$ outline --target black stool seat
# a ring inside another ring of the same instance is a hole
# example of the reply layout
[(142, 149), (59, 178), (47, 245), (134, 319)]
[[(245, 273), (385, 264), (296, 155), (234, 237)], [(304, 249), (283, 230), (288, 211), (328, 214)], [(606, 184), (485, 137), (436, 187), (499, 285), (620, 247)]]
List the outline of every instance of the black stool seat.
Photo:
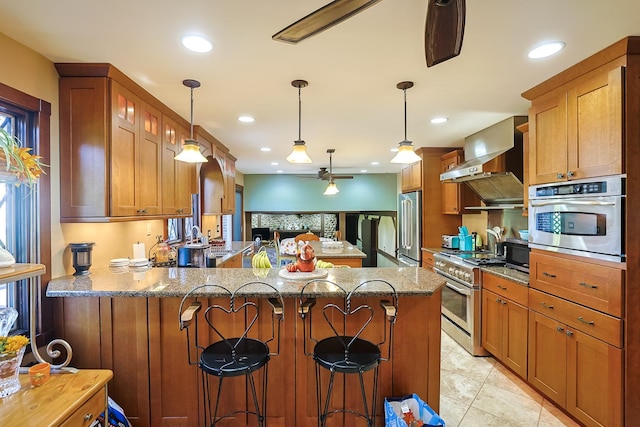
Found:
[[(354, 338), (350, 336), (334, 336), (322, 340), (317, 343), (314, 348), (314, 358), (319, 365), (327, 369), (342, 373), (352, 373), (365, 372), (374, 368), (379, 364), (381, 356), (381, 352), (378, 346), (368, 341), (358, 338)], [(355, 340), (349, 347), (347, 356), (346, 349), (351, 340)]]
[[(220, 377), (230, 377), (244, 375), (255, 371), (266, 365), (269, 360), (269, 348), (264, 342), (249, 338), (232, 338), (225, 341), (219, 341), (208, 346), (202, 353), (200, 359), (200, 366), (202, 370), (209, 374)], [(232, 348), (235, 345), (235, 358)]]

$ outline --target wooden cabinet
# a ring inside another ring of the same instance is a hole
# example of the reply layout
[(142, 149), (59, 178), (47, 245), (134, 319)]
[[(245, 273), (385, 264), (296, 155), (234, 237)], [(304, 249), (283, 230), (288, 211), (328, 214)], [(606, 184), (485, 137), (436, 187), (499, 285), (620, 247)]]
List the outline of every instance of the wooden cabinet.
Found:
[(194, 164), (187, 163), (175, 160), (174, 157), (179, 154), (185, 141), (189, 135), (189, 131), (180, 125), (170, 117), (163, 115), (162, 122), (163, 129), (162, 136), (163, 140), (162, 145), (163, 149), (162, 156), (162, 190), (163, 214), (170, 216), (186, 216), (191, 215), (191, 194), (198, 192), (195, 188), (196, 180), (196, 168)]
[[(478, 213), (478, 211), (466, 211), (464, 207), (471, 206), (480, 206), (480, 199), (465, 183), (459, 183), (446, 182), (442, 184), (442, 193), (441, 208), (443, 214), (451, 214), (456, 215), (464, 213)], [(443, 173), (452, 169), (464, 161), (464, 153), (462, 149), (452, 151), (441, 156), (441, 167), (440, 172)]]
[(235, 255), (224, 262), (221, 266), (223, 268), (242, 268), (243, 266), (243, 253), (240, 252)]
[(482, 292), (482, 346), (508, 367), (523, 378), (527, 376), (527, 338), (528, 324), (527, 287), (483, 271), (482, 276), (483, 287)]
[(422, 250), (422, 267), (427, 268), (433, 268), (434, 266), (434, 255), (431, 251)]
[(622, 426), (622, 350), (533, 310), (530, 310), (529, 329), (529, 354), (528, 381), (535, 387), (587, 426)]
[(623, 173), (622, 140), (624, 72), (624, 67), (616, 67), (612, 69), (597, 70), (579, 77), (562, 88), (533, 99), (529, 112), (530, 150), (529, 164), (531, 184), (537, 184)]
[(419, 161), (414, 163), (403, 168), (401, 172), (401, 188), (403, 193), (408, 192), (417, 191), (422, 189), (422, 163), (423, 162)]
[(622, 303), (624, 296), (624, 270), (609, 265), (585, 260), (578, 257), (533, 250), (530, 255), (529, 324), (529, 346), (528, 381), (587, 426), (623, 426), (623, 349), (624, 341), (622, 313)]
[(522, 143), (523, 151), (523, 216), (528, 216), (528, 202), (529, 194), (528, 189), (530, 181), (529, 172), (529, 123), (524, 123), (516, 127), (523, 135), (523, 145)]

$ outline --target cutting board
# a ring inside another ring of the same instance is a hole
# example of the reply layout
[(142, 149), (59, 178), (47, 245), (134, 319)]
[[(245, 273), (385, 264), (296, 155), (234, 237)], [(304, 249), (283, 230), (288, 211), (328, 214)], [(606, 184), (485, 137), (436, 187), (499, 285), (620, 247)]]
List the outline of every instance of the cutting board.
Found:
[(308, 280), (327, 277), (328, 273), (327, 269), (322, 268), (318, 268), (311, 272), (289, 272), (286, 268), (282, 268), (278, 273), (280, 277), (290, 280)]

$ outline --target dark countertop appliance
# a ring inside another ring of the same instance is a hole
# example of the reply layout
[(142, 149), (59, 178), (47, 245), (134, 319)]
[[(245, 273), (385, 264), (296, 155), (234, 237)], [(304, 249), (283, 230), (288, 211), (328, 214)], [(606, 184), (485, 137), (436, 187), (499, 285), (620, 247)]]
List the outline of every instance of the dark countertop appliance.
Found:
[(506, 266), (523, 272), (529, 274), (529, 254), (530, 250), (527, 241), (513, 238), (507, 238), (502, 244), (504, 248), (504, 255)]

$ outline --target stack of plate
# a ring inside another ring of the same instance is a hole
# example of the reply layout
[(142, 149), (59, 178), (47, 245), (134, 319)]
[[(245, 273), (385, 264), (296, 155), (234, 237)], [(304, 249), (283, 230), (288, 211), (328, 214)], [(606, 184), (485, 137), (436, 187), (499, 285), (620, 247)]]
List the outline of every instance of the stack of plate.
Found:
[(343, 243), (339, 241), (326, 241), (322, 242), (322, 250), (325, 252), (342, 252), (343, 250)]
[(110, 260), (109, 265), (111, 267), (125, 267), (129, 266), (129, 259), (127, 258), (118, 258)]
[(144, 258), (135, 258), (130, 260), (129, 261), (129, 267), (136, 268), (145, 268), (149, 266), (149, 262), (148, 259)]

